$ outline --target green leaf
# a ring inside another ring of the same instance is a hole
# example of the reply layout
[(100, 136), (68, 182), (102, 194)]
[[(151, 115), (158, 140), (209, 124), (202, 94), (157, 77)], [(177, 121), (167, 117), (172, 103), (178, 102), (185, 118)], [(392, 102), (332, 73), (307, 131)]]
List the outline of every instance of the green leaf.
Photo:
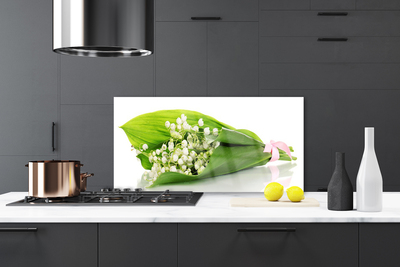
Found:
[(263, 142), (255, 133), (249, 130), (243, 129), (237, 129), (236, 131), (243, 133), (261, 142)]
[(151, 170), (152, 166), (152, 165), (149, 160), (147, 156), (143, 154), (139, 154), (138, 156), (137, 154), (137, 158), (139, 158), (141, 162), (142, 167), (147, 170)]
[(264, 144), (261, 142), (249, 136), (237, 131), (223, 128), (217, 139), (222, 144), (217, 148), (215, 149), (205, 170), (200, 175), (187, 175), (179, 173), (171, 172), (161, 174), (154, 182), (151, 187), (153, 186), (170, 183), (180, 183), (232, 173), (252, 167), (265, 165), (271, 159), (271, 154), (263, 152), (264, 148)]
[[(248, 145), (252, 146), (252, 145), (265, 147), (263, 146), (265, 146), (263, 142), (253, 138), (247, 134), (253, 132), (247, 131), (244, 134), (242, 129), (241, 131), (228, 129), (223, 128), (218, 137), (218, 138), (215, 140), (225, 144), (236, 145)], [(257, 137), (259, 140), (258, 136)]]
[(176, 123), (176, 119), (181, 116), (182, 113), (186, 115), (188, 124), (193, 125), (197, 125), (200, 118), (202, 118), (204, 122), (203, 128), (208, 127), (212, 130), (214, 128), (222, 129), (223, 127), (229, 129), (235, 129), (235, 128), (219, 121), (212, 117), (195, 111), (178, 109), (174, 110), (162, 110), (150, 113), (140, 115), (132, 119), (120, 127), (124, 130), (130, 142), (134, 147), (136, 149), (141, 149), (143, 144), (147, 144), (150, 150), (160, 148), (163, 143), (167, 142), (170, 138), (170, 132), (165, 126), (165, 122)]

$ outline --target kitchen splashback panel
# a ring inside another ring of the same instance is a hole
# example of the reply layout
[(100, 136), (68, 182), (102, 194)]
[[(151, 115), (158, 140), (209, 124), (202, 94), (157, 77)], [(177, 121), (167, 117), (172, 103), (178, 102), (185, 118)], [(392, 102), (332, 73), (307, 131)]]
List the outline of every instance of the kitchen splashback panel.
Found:
[(114, 188), (142, 188), (146, 190), (169, 190), (212, 192), (261, 192), (269, 182), (280, 182), (286, 188), (294, 185), (303, 188), (304, 184), (304, 97), (114, 97)]

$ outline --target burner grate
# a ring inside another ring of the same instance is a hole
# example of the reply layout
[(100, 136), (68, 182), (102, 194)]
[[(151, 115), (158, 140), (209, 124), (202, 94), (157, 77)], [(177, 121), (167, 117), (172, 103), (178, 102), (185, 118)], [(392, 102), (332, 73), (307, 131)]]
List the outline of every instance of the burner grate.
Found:
[(133, 190), (127, 188), (122, 190), (118, 189), (105, 188), (98, 191), (91, 191), (81, 192), (79, 196), (67, 198), (39, 198), (27, 196), (22, 200), (7, 204), (8, 205), (88, 205), (167, 205), (182, 205), (195, 206), (203, 193), (188, 191), (172, 191), (168, 190), (162, 191), (143, 191), (140, 187)]

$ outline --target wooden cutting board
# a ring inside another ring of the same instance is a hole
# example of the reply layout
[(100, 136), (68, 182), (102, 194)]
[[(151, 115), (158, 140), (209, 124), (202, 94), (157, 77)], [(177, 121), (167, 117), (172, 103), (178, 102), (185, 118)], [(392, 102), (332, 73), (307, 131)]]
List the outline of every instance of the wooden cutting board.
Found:
[(320, 205), (319, 203), (316, 199), (312, 198), (306, 198), (303, 200), (299, 202), (292, 202), (287, 198), (282, 197), (280, 200), (276, 201), (269, 201), (265, 198), (231, 198), (230, 203), (231, 207), (319, 207)]

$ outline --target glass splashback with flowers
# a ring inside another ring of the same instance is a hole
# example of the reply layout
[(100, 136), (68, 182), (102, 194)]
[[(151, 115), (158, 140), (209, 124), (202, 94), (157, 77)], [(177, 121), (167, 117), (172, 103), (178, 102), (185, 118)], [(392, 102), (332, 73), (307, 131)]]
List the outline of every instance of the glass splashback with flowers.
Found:
[(262, 192), (269, 182), (279, 182), (286, 188), (293, 186), (304, 187), (304, 97), (114, 97), (114, 188), (140, 188), (159, 191), (166, 189), (184, 191), (219, 192)]

